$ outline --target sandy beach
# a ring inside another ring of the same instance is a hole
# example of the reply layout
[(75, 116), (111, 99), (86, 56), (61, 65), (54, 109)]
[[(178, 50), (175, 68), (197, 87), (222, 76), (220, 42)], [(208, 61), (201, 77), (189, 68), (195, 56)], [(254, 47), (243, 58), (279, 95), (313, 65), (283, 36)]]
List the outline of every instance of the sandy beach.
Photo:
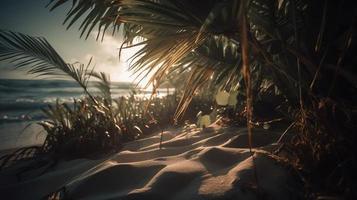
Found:
[(159, 150), (160, 133), (126, 144), (120, 152), (104, 159), (95, 160), (81, 159), (61, 162), (52, 169), (42, 175), (38, 175), (44, 170), (40, 168), (28, 172), (22, 175), (22, 181), (18, 181), (15, 174), (16, 168), (10, 168), (0, 172), (0, 194), (7, 199), (41, 199), (58, 190), (65, 199), (170, 199), (174, 200), (189, 199), (299, 199), (298, 183), (286, 166), (275, 157), (269, 153), (278, 137), (277, 133), (264, 130), (256, 130), (253, 137), (254, 145), (254, 159), (257, 175), (258, 187), (255, 183), (253, 161), (250, 155), (247, 143), (247, 132), (245, 128), (212, 126), (205, 130), (197, 129), (185, 130), (177, 129), (163, 132), (163, 147)]
[(357, 9), (355, 1), (299, 1), (293, 0), (263, 1), (219, 1), (215, 0), (187, 1), (162, 0), (57, 0), (37, 1), (1, 0), (0, 7), (0, 200), (25, 199), (65, 200), (69, 199), (118, 200), (351, 200), (357, 199), (357, 70)]

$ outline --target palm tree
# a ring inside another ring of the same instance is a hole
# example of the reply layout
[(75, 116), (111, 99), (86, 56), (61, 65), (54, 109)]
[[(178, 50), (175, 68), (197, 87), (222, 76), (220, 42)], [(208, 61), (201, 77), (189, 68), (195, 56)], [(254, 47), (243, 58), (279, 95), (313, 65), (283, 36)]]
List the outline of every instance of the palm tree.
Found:
[[(322, 137), (328, 137), (331, 142), (335, 136), (330, 134), (321, 136), (314, 133), (319, 132), (328, 132), (330, 121), (318, 111), (324, 109), (331, 114), (331, 107), (342, 104), (352, 110), (356, 109), (356, 98), (357, 77), (353, 67), (357, 61), (353, 53), (357, 46), (355, 41), (356, 23), (355, 7), (352, 1), (306, 0), (231, 0), (184, 0), (180, 1), (170, 0), (51, 0), (48, 6), (53, 10), (65, 3), (71, 3), (72, 7), (68, 13), (65, 21), (69, 28), (76, 22), (81, 20), (80, 28), (81, 36), (87, 37), (94, 28), (98, 28), (98, 40), (108, 30), (121, 33), (124, 37), (123, 48), (143, 46), (131, 59), (130, 69), (135, 73), (144, 76), (154, 72), (150, 82), (157, 88), (161, 80), (172, 74), (187, 74), (185, 90), (176, 113), (177, 118), (182, 115), (195, 94), (211, 83), (227, 90), (242, 85), (241, 89), (246, 91), (248, 121), (250, 125), (252, 111), (251, 107), (254, 102), (251, 87), (264, 88), (264, 83), (271, 83), (284, 97), (281, 103), (280, 110), (301, 129), (301, 134), (297, 137), (299, 142), (311, 149), (313, 159), (320, 160), (323, 153), (331, 150), (315, 148), (330, 146)], [(345, 149), (335, 155), (349, 154)], [(354, 114), (345, 114), (353, 119)], [(342, 144), (334, 142), (332, 146)]]
[[(257, 91), (277, 91), (283, 96), (278, 109), (294, 124), (301, 132), (296, 136), (295, 151), (301, 163), (311, 163), (306, 157), (312, 157), (319, 171), (323, 159), (332, 157), (339, 161), (328, 164), (333, 167), (346, 162), (350, 157), (357, 158), (350, 150), (354, 148), (348, 141), (357, 141), (349, 133), (355, 117), (350, 111), (356, 109), (357, 96), (356, 95), (357, 81), (356, 71), (353, 67), (357, 64), (354, 54), (357, 46), (355, 41), (356, 23), (356, 11), (352, 1), (306, 0), (234, 0), (230, 1), (212, 0), (121, 0), (71, 1), (53, 0), (49, 5), (53, 9), (65, 3), (72, 2), (73, 7), (68, 13), (66, 20), (69, 27), (84, 16), (81, 26), (81, 34), (89, 33), (97, 24), (102, 35), (109, 27), (115, 32), (122, 32), (124, 38), (123, 49), (138, 45), (144, 46), (132, 57), (131, 70), (136, 73), (145, 75), (154, 72), (150, 80), (156, 86), (166, 76), (173, 74), (190, 74), (186, 79), (186, 87), (175, 117), (182, 115), (194, 95), (212, 82), (227, 91), (240, 85), (246, 92), (248, 110), (255, 101), (251, 90), (252, 86)], [(345, 120), (336, 120), (334, 108), (340, 108)], [(336, 137), (343, 137), (342, 142), (337, 142)], [(248, 111), (248, 125), (252, 117)], [(138, 44), (133, 41), (137, 38), (141, 39)], [(340, 124), (331, 127), (331, 123)], [(275, 87), (264, 87), (271, 84)], [(348, 121), (349, 125), (343, 122)], [(334, 132), (339, 132), (339, 136)], [(333, 150), (329, 149), (333, 145)]]
[[(187, 85), (181, 110), (177, 114), (181, 114), (194, 93), (204, 86), (206, 82), (213, 82), (228, 90), (242, 80), (241, 43), (241, 17), (247, 15), (249, 59), (251, 71), (263, 74), (264, 78), (275, 83), (283, 93), (290, 104), (295, 106), (303, 103), (301, 98), (308, 93), (327, 93), (320, 88), (331, 82), (331, 78), (324, 81), (325, 76), (319, 76), (329, 70), (337, 71), (336, 76), (345, 80), (355, 86), (354, 75), (348, 75), (350, 69), (336, 66), (335, 59), (328, 59), (327, 54), (331, 54), (334, 50), (325, 46), (332, 46), (333, 41), (326, 41), (335, 34), (340, 39), (339, 44), (347, 43), (341, 50), (346, 51), (350, 49), (347, 41), (351, 39), (351, 34), (354, 17), (347, 14), (333, 25), (328, 24), (326, 15), (332, 6), (337, 6), (351, 14), (353, 10), (348, 7), (348, 3), (329, 3), (323, 0), (312, 2), (301, 0), (253, 0), (242, 3), (238, 1), (220, 1), (210, 0), (206, 1), (142, 0), (125, 0), (68, 1), (52, 0), (49, 4), (52, 10), (65, 3), (72, 2), (72, 9), (68, 12), (66, 20), (69, 28), (84, 15), (80, 28), (82, 35), (88, 35), (95, 27), (99, 27), (99, 34), (104, 34), (107, 29), (124, 34), (124, 48), (140, 45), (144, 45), (132, 58), (131, 71), (140, 74), (148, 74), (152, 71), (156, 72), (151, 78), (151, 83), (159, 81), (169, 73), (190, 71), (191, 76), (187, 77)], [(332, 33), (325, 31), (336, 25), (347, 27), (339, 32)], [(135, 38), (140, 38), (141, 42), (133, 44)], [(318, 6), (325, 5), (323, 9)]]

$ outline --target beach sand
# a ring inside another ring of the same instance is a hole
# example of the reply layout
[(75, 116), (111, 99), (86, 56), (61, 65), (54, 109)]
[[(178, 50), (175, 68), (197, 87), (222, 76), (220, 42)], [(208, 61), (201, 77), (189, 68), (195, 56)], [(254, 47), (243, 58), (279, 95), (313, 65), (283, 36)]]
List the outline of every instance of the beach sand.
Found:
[(285, 199), (299, 199), (300, 192), (299, 185), (296, 179), (285, 165), (269, 153), (278, 137), (277, 133), (264, 130), (258, 130), (254, 132), (254, 160), (258, 183), (258, 187), (254, 174), (253, 161), (247, 143), (247, 132), (245, 128), (211, 126), (204, 130), (197, 129), (185, 130), (178, 129), (164, 132), (162, 149), (159, 149), (160, 133), (154, 135), (150, 137), (132, 142), (125, 145), (122, 151), (105, 159), (97, 160), (81, 159), (61, 162), (48, 172), (42, 175), (36, 175), (36, 172), (29, 172), (21, 182), (17, 181), (14, 174), (15, 169), (7, 169), (0, 172), (0, 193), (1, 199), (41, 199), (53, 192), (61, 190), (65, 199), (141, 199), (145, 200), (154, 199), (170, 199), (174, 200), (197, 199)]
[(43, 143), (46, 137), (46, 133), (40, 125), (36, 124), (37, 121), (23, 121), (25, 122), (6, 123), (0, 124), (0, 156), (2, 156), (4, 152), (6, 152), (13, 149), (17, 149), (22, 147), (40, 145)]

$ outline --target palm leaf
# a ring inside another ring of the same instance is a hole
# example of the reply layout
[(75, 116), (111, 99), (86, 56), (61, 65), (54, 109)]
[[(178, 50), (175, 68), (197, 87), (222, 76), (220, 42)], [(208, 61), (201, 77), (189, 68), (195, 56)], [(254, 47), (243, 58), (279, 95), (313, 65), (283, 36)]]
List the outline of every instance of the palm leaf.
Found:
[(96, 88), (100, 91), (102, 95), (101, 96), (110, 102), (111, 102), (111, 83), (109, 75), (106, 74), (102, 72), (98, 73), (93, 71), (89, 73), (89, 76), (97, 79), (98, 81), (97, 80), (94, 84)]
[(96, 0), (52, 0), (47, 4), (51, 11), (67, 3), (72, 2), (72, 6), (70, 10), (69, 10), (65, 19), (64, 24), (68, 23), (67, 24), (67, 29), (73, 26), (73, 24), (79, 20), (79, 19), (83, 20), (79, 28), (81, 32), (81, 37), (85, 35), (85, 38), (88, 38), (93, 29), (98, 25), (98, 31), (97, 40), (100, 35), (100, 33), (104, 34), (109, 27), (113, 24), (113, 30), (115, 30), (119, 27), (116, 25), (117, 19), (117, 12), (119, 8), (119, 4), (118, 1)]
[(31, 70), (28, 72), (35, 74), (39, 76), (44, 75), (63, 75), (67, 73), (73, 73), (71, 67), (65, 63), (65, 62), (52, 47), (44, 38), (35, 37), (31, 37), (23, 34), (0, 30), (0, 60), (7, 60), (13, 63), (16, 68), (22, 68), (26, 67), (31, 66)]
[(33, 74), (37, 76), (69, 77), (75, 80), (94, 101), (94, 99), (87, 89), (87, 84), (90, 77), (87, 72), (91, 64), (92, 59), (90, 59), (89, 63), (86, 65), (80, 63), (68, 64), (63, 59), (50, 44), (47, 40), (41, 37), (32, 37), (21, 33), (17, 33), (9, 31), (0, 30), (0, 61), (8, 61), (14, 64), (16, 69), (26, 69), (29, 74)]

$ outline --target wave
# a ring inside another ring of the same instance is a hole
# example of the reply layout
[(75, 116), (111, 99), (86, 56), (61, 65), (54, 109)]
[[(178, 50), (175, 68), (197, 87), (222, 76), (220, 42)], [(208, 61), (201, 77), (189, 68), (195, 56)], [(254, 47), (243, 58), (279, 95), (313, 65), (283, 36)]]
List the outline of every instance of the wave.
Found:
[(65, 98), (51, 97), (47, 97), (42, 99), (38, 100), (30, 98), (20, 98), (13, 100), (1, 101), (0, 104), (0, 111), (13, 111), (22, 110), (26, 111), (31, 110), (38, 110), (45, 107), (50, 104), (55, 104), (57, 100), (61, 102), (62, 103), (66, 103), (70, 104), (73, 103), (73, 98)]
[(34, 110), (44, 108), (47, 104), (48, 103), (40, 102), (20, 102), (22, 101), (18, 102), (14, 101), (16, 102), (9, 102), (3, 103), (5, 102), (0, 102), (0, 110), (3, 111), (9, 111), (26, 110), (24, 111), (30, 110)]
[(45, 115), (34, 115), (34, 116), (27, 114), (23, 114), (16, 116), (6, 115), (0, 116), (0, 124), (14, 123), (21, 122), (38, 121), (44, 120), (47, 119)]
[[(0, 123), (7, 123), (25, 121), (34, 119), (43, 119), (44, 117), (42, 114), (41, 109), (46, 108), (49, 104), (54, 105), (58, 98), (60, 102), (72, 105), (73, 103), (73, 98), (83, 98), (84, 94), (83, 90), (76, 82), (67, 80), (22, 80), (0, 79)], [(135, 87), (130, 83), (113, 82), (112, 85), (111, 90), (113, 98), (117, 98), (121, 96), (127, 96), (131, 94), (131, 90)], [(142, 89), (135, 95), (139, 97), (147, 98), (151, 95), (151, 91)], [(99, 90), (95, 88), (93, 82), (90, 82), (88, 86), (93, 95), (99, 95)], [(166, 89), (159, 89), (159, 97), (166, 94)], [(31, 114), (27, 113), (37, 113), (35, 117)]]
[[(8, 79), (0, 79), (0, 91), (5, 90), (13, 90), (11, 89), (22, 90), (32, 89), (45, 88), (80, 88), (80, 87), (77, 82), (69, 80), (30, 80)], [(135, 87), (132, 83), (122, 82), (113, 82), (112, 84), (112, 88), (115, 89), (130, 89)], [(92, 88), (95, 84), (95, 82), (91, 81), (88, 86)]]
[(48, 88), (55, 87), (78, 87), (78, 85), (75, 81), (65, 80), (37, 80), (17, 79), (0, 79), (0, 85), (4, 85), (10, 87), (34, 87), (38, 86), (43, 87), (50, 87)]

